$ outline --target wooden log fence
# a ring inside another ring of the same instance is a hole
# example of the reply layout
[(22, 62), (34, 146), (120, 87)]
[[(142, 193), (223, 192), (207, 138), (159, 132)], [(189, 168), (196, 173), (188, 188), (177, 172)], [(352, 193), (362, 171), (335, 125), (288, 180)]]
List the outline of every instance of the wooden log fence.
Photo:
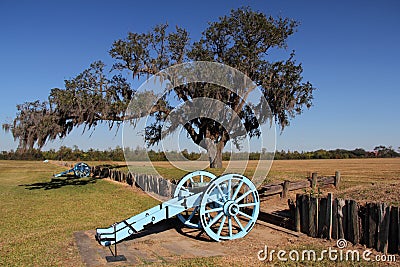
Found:
[(346, 200), (338, 198), (334, 199), (330, 192), (327, 197), (317, 197), (310, 194), (297, 194), (295, 204), (289, 207), (295, 210), (290, 214), (294, 214), (294, 226), (296, 231), (302, 232), (312, 237), (316, 237), (330, 239), (339, 239), (343, 238), (354, 244), (361, 244), (383, 253), (400, 254), (400, 208), (382, 203), (368, 203), (361, 205), (354, 200)]
[(114, 181), (125, 183), (131, 186), (139, 187), (145, 191), (152, 192), (164, 197), (172, 197), (175, 189), (175, 184), (172, 182), (166, 180), (159, 176), (143, 174), (139, 174), (128, 172), (126, 173), (119, 170), (113, 170), (112, 168), (100, 166), (94, 166), (91, 170), (93, 177), (104, 178), (108, 178)]
[(261, 199), (263, 198), (275, 195), (280, 194), (282, 198), (286, 198), (289, 191), (293, 191), (303, 189), (314, 188), (312, 189), (321, 188), (334, 187), (338, 188), (340, 184), (340, 172), (336, 170), (335, 176), (323, 177), (317, 177), (317, 173), (313, 173), (311, 178), (306, 180), (298, 181), (286, 181), (278, 183), (271, 183), (261, 186), (258, 190)]
[[(91, 172), (94, 177), (104, 178), (108, 178), (115, 181), (129, 184), (131, 186), (136, 186), (142, 188), (143, 190), (153, 192), (162, 196), (169, 197), (173, 196), (177, 179), (171, 182), (166, 180), (159, 176), (143, 174), (137, 174), (129, 172), (125, 173), (119, 170), (113, 170), (112, 168), (101, 166), (93, 166)], [(261, 186), (258, 190), (261, 200), (271, 196), (279, 194), (283, 198), (287, 198), (290, 191), (319, 187), (317, 188), (338, 187), (340, 182), (340, 172), (337, 171), (335, 176), (325, 177), (317, 177), (317, 173), (313, 173), (311, 178), (301, 181), (297, 181), (293, 182), (289, 181), (285, 181), (280, 183), (272, 183)]]

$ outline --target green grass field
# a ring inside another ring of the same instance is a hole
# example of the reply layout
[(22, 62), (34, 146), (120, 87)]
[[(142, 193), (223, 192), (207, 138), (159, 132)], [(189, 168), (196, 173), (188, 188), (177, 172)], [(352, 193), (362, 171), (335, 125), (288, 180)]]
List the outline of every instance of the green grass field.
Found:
[[(64, 178), (52, 178), (52, 174), (65, 170), (66, 168), (40, 162), (22, 161), (0, 161), (0, 266), (83, 266), (73, 238), (73, 232), (108, 226), (117, 221), (131, 216), (157, 204), (157, 201), (136, 189), (99, 179), (87, 178), (82, 179)], [(269, 181), (305, 179), (311, 172), (317, 171), (321, 175), (333, 175), (336, 170), (340, 170), (343, 178), (342, 189), (337, 193), (347, 196), (373, 197), (380, 201), (387, 200), (399, 204), (400, 172), (400, 159), (368, 159), (366, 160), (341, 160), (275, 161), (268, 177)], [(224, 265), (215, 258), (206, 259), (190, 259), (180, 263), (183, 266), (201, 266)], [(165, 163), (157, 163), (158, 168), (168, 176), (178, 178), (182, 175), (175, 170), (171, 170)], [(247, 171), (251, 172), (251, 165)]]
[(64, 170), (64, 168), (40, 162), (0, 161), (0, 208), (1, 212), (0, 223), (0, 266), (83, 266), (73, 239), (73, 232), (108, 226), (117, 221), (155, 205), (156, 201), (145, 194), (139, 193), (133, 194), (132, 191), (122, 186), (98, 179), (85, 178), (80, 180), (60, 178), (52, 178), (52, 174)]

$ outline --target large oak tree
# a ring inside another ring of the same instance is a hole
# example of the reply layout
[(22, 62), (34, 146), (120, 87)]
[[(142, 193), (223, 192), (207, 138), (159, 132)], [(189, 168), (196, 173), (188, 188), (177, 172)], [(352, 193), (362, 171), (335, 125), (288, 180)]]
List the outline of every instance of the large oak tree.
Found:
[[(56, 88), (52, 89), (47, 101), (27, 102), (17, 106), (18, 111), (13, 123), (3, 125), (3, 129), (11, 131), (15, 139), (19, 139), (19, 149), (28, 149), (37, 146), (41, 148), (47, 141), (65, 137), (75, 127), (82, 125), (89, 129), (103, 122), (108, 123), (110, 129), (117, 127), (126, 119), (138, 119), (148, 113), (139, 111), (133, 116), (127, 118), (126, 110), (136, 91), (131, 85), (132, 79), (146, 78), (176, 64), (193, 61), (211, 61), (225, 64), (240, 71), (249, 77), (259, 88), (269, 104), (273, 117), (283, 130), (294, 116), (302, 113), (305, 107), (310, 108), (314, 88), (310, 82), (304, 82), (302, 77), (303, 69), (301, 64), (296, 62), (294, 50), (287, 51), (287, 40), (296, 30), (299, 23), (288, 18), (273, 18), (247, 8), (233, 9), (229, 15), (221, 17), (215, 22), (210, 23), (196, 42), (191, 40), (187, 31), (180, 27), (170, 30), (167, 24), (158, 25), (146, 33), (128, 33), (125, 39), (115, 40), (109, 52), (114, 61), (111, 71), (106, 70), (105, 64), (100, 61), (92, 63), (89, 68), (72, 79), (65, 81), (65, 89)], [(194, 83), (175, 87), (151, 108), (150, 115), (154, 117), (153, 123), (146, 128), (146, 140), (149, 146), (159, 142), (162, 136), (161, 130), (164, 120), (175, 107), (177, 102), (170, 100), (188, 101), (201, 97), (213, 98), (222, 102), (236, 112), (246, 129), (246, 134), (251, 137), (259, 136), (259, 124), (265, 121), (255, 121), (254, 114), (242, 98), (233, 92), (217, 85), (204, 83)], [(184, 122), (184, 127), (193, 142), (208, 150), (217, 150), (210, 159), (210, 167), (222, 167), (222, 150), (232, 136), (219, 122), (203, 117)]]

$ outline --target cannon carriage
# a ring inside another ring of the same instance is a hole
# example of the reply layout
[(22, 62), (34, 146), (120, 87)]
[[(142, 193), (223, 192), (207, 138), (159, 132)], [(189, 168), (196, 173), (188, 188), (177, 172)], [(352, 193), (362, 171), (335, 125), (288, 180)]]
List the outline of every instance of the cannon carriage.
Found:
[(196, 171), (186, 175), (179, 181), (173, 194), (173, 198), (156, 206), (125, 220), (116, 223), (107, 228), (96, 228), (96, 238), (99, 243), (104, 246), (109, 246), (117, 243), (141, 231), (148, 226), (175, 216), (187, 227), (203, 229), (210, 238), (216, 241), (230, 240), (243, 237), (249, 233), (255, 224), (258, 217), (260, 205), (259, 195), (255, 186), (249, 179), (242, 175), (236, 174), (227, 174), (217, 177), (213, 174), (205, 171)]

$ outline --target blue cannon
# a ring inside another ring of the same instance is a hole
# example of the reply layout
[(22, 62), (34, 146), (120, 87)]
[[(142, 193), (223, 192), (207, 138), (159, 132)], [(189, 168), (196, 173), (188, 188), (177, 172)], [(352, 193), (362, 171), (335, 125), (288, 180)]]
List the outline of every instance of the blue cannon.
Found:
[(229, 240), (241, 238), (248, 234), (255, 224), (258, 217), (260, 204), (259, 196), (255, 186), (247, 177), (237, 174), (227, 174), (217, 177), (213, 174), (205, 171), (195, 171), (184, 176), (178, 183), (174, 192), (173, 198), (143, 212), (125, 220), (116, 223), (107, 228), (96, 228), (96, 238), (99, 243), (104, 246), (110, 246), (119, 242), (139, 232), (148, 226), (175, 216), (187, 227), (203, 229), (211, 239), (216, 241)]
[(75, 164), (73, 168), (68, 170), (54, 175), (54, 177), (60, 177), (68, 174), (72, 172), (74, 173), (74, 176), (80, 178), (87, 177), (90, 175), (91, 171), (91, 169), (89, 165), (85, 163), (81, 162), (76, 164)]

